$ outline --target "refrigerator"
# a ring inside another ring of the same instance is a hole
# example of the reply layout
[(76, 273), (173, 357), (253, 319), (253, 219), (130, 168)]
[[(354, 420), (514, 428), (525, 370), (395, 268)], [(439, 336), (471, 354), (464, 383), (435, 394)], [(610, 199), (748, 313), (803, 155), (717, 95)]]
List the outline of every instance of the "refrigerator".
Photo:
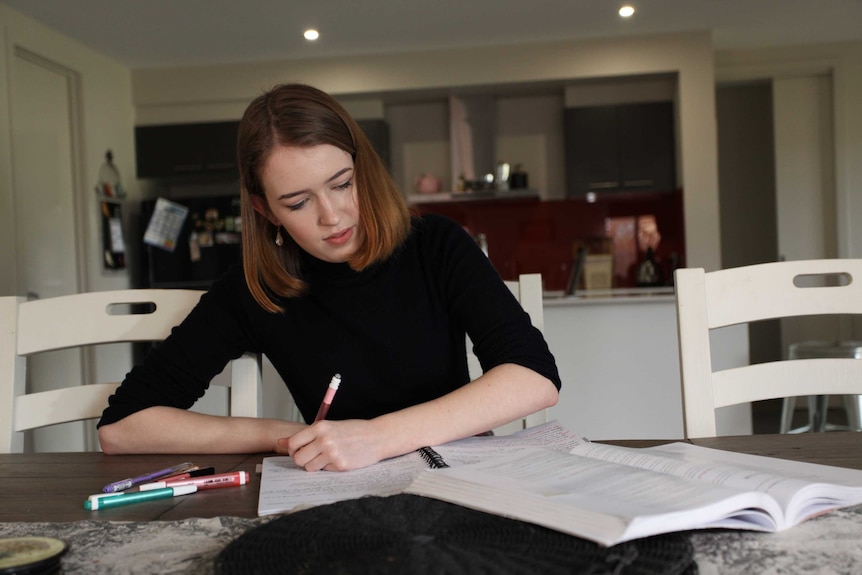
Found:
[[(141, 229), (145, 231), (141, 253), (141, 288), (171, 288), (206, 289), (232, 265), (241, 262), (241, 240), (240, 199), (239, 194), (221, 196), (199, 196), (162, 199), (161, 205), (158, 199), (144, 201), (141, 205)], [(180, 221), (175, 221), (176, 227), (172, 230), (176, 235), (164, 241), (152, 242), (151, 232), (162, 214), (164, 204), (170, 204), (174, 216), (185, 208), (185, 214)]]

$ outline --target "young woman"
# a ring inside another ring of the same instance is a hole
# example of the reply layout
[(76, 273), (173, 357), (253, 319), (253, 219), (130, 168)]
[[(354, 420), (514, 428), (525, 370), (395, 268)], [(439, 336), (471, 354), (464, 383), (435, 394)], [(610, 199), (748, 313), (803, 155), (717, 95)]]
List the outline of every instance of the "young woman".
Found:
[[(401, 194), (358, 125), (332, 97), (307, 85), (280, 85), (252, 101), (239, 126), (238, 151), (241, 181), (243, 262), (217, 281), (187, 318), (129, 374), (113, 396), (99, 423), (100, 444), (106, 453), (202, 453), (276, 451), (290, 455), (307, 470), (349, 470), (417, 449), (473, 435), (555, 404), (561, 381), (547, 344), (471, 237), (456, 223), (439, 216), (411, 217)], [(247, 351), (264, 353), (282, 377), (306, 421), (312, 422), (334, 373), (343, 379), (326, 420), (309, 425), (270, 419), (209, 416), (187, 411), (227, 363)], [(485, 374), (470, 382), (466, 360), (465, 333), (470, 336)]]

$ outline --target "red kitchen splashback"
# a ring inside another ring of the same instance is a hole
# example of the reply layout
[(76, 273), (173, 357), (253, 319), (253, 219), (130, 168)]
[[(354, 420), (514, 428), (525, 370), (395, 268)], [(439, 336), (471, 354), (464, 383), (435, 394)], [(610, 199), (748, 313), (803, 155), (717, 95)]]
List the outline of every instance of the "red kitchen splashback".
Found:
[(592, 251), (608, 249), (595, 246), (610, 246), (615, 260), (614, 287), (635, 287), (637, 267), (645, 257), (647, 248), (652, 246), (665, 278), (671, 278), (672, 268), (684, 265), (684, 228), (681, 190), (669, 193), (600, 194), (594, 203), (581, 198), (545, 201), (534, 198), (439, 202), (414, 206), (418, 213), (439, 213), (458, 221), (474, 236), (484, 232), (487, 239), (490, 260), (503, 278), (509, 280), (523, 273), (542, 273), (545, 291), (560, 291), (565, 289), (572, 269), (573, 257), (580, 245), (590, 246)]

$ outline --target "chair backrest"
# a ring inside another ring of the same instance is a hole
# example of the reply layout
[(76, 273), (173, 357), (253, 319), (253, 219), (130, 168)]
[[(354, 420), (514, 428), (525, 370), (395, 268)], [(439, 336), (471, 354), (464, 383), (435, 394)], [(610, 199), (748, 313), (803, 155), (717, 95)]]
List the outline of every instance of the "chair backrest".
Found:
[[(542, 331), (544, 327), (543, 304), (543, 292), (541, 274), (522, 274), (517, 281), (506, 281), (505, 283), (530, 317), (533, 325)], [(545, 409), (537, 412), (494, 429), (495, 435), (504, 435), (522, 429), (547, 422), (547, 414)], [(467, 346), (468, 365), (472, 379), (482, 374), (478, 359), (472, 351), (472, 345), (468, 337)]]
[[(15, 296), (0, 298), (0, 430), (0, 452), (23, 452), (25, 431), (66, 422), (99, 418), (119, 382), (90, 383), (46, 391), (27, 393), (27, 357), (44, 352), (107, 343), (158, 341), (165, 339), (172, 328), (181, 322), (196, 304), (204, 292), (195, 290), (136, 289), (85, 293), (31, 301)], [(258, 416), (261, 411), (261, 360), (259, 355), (247, 354), (232, 362), (230, 384), (230, 414), (240, 416)]]
[(818, 260), (777, 262), (721, 270), (705, 273), (703, 269), (676, 269), (675, 281), (685, 437), (711, 437), (716, 435), (715, 409), (754, 401), (803, 395), (837, 395), (862, 394), (862, 361), (846, 358), (784, 360), (714, 371), (712, 366), (709, 331), (717, 328), (762, 320), (798, 316), (862, 313), (862, 259), (826, 259)]

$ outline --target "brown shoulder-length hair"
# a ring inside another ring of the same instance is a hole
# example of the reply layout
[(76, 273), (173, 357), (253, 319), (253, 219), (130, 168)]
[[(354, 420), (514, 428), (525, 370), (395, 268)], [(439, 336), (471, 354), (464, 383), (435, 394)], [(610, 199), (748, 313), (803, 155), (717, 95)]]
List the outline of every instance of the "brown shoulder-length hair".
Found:
[(297, 297), (307, 290), (300, 267), (299, 248), (286, 233), (281, 247), (275, 245), (276, 226), (253, 208), (251, 197), (258, 194), (266, 201), (261, 177), (266, 161), (277, 146), (305, 147), (328, 144), (350, 153), (354, 161), (354, 176), (359, 212), (359, 232), (360, 246), (347, 262), (353, 270), (361, 270), (374, 263), (386, 259), (403, 242), (410, 230), (410, 212), (401, 193), (358, 124), (334, 98), (318, 89), (303, 84), (286, 84), (275, 86), (252, 101), (245, 112), (239, 126), (237, 148), (241, 191), (242, 243), (244, 275), (252, 295), (263, 308), (275, 314), (283, 309), (274, 299), (280, 297)]

